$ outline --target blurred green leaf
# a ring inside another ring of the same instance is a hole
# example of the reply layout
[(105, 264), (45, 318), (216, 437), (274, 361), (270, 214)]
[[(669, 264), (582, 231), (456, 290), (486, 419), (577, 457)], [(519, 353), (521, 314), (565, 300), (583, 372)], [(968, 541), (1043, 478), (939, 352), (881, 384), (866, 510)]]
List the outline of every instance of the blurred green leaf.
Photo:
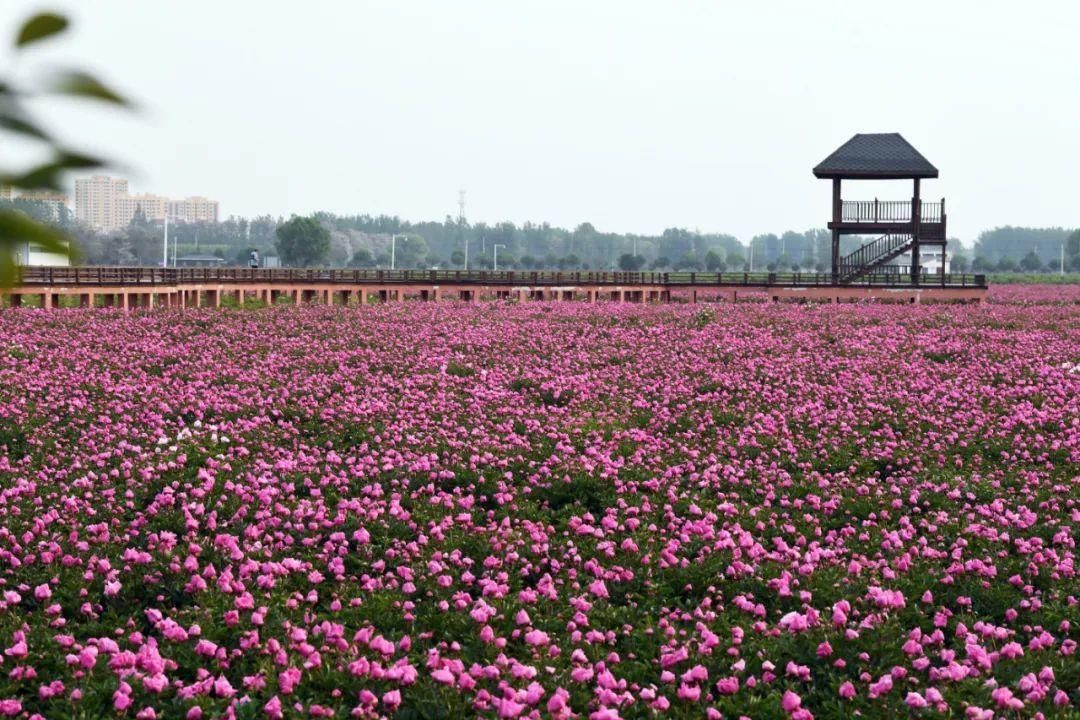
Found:
[(0, 288), (12, 287), (19, 279), (19, 268), (16, 262), (16, 254), (24, 243), (32, 243), (46, 252), (69, 255), (69, 242), (65, 234), (57, 229), (34, 220), (22, 212), (11, 209), (1, 209), (0, 214)]
[(14, 249), (11, 251), (5, 246), (0, 254), (0, 289), (5, 289), (17, 285), (20, 278), (20, 272), (19, 267), (15, 261)]
[(68, 19), (60, 14), (46, 12), (35, 15), (25, 22), (18, 33), (15, 43), (16, 48), (25, 46), (63, 32), (69, 25)]
[(31, 137), (45, 141), (50, 141), (50, 136), (44, 131), (26, 119), (8, 114), (0, 114), (0, 128), (15, 133)]
[(16, 188), (33, 190), (44, 189), (61, 191), (61, 173), (65, 170), (64, 166), (51, 162), (33, 168), (21, 174), (15, 175), (5, 175), (0, 178), (0, 183)]
[(56, 78), (49, 87), (50, 91), (54, 93), (97, 100), (125, 107), (132, 106), (129, 101), (88, 73), (80, 71), (67, 71)]
[(65, 150), (60, 150), (55, 163), (69, 170), (78, 170), (93, 169), (101, 167), (106, 163), (102, 159), (71, 151)]
[(0, 176), (0, 183), (21, 189), (47, 189), (59, 191), (63, 190), (62, 181), (63, 173), (73, 170), (84, 170), (97, 168), (105, 165), (102, 160), (89, 156), (67, 151), (61, 151), (54, 160), (31, 169), (25, 173), (17, 175)]

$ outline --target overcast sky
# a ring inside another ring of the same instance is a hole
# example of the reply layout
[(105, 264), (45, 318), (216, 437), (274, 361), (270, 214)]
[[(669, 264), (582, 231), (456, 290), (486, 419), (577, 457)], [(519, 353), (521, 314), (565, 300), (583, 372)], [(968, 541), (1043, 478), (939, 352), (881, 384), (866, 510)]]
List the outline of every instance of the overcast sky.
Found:
[[(600, 230), (655, 233), (673, 225), (735, 234), (745, 241), (753, 234), (823, 226), (829, 209), (829, 183), (813, 178), (811, 168), (855, 132), (900, 132), (941, 170), (941, 180), (924, 182), (924, 195), (947, 198), (951, 233), (970, 243), (980, 231), (1000, 224), (1080, 226), (1080, 2), (1055, 2), (821, 2), (423, 0), (269, 2), (265, 0), (104, 0), (51, 3), (3, 0), (1, 17), (9, 36), (25, 13), (45, 7), (66, 9), (75, 22), (68, 38), (35, 48), (17, 67), (21, 76), (49, 63), (76, 62), (94, 69), (140, 103), (144, 111), (131, 118), (50, 103), (40, 110), (76, 146), (102, 151), (126, 164), (134, 189), (172, 195), (203, 194), (220, 200), (223, 215), (286, 214), (319, 211), (396, 214), (414, 220), (456, 215), (459, 188), (466, 188), (469, 221), (546, 221), (566, 227), (588, 220)], [(844, 193), (849, 197), (907, 199), (910, 188), (861, 182)]]

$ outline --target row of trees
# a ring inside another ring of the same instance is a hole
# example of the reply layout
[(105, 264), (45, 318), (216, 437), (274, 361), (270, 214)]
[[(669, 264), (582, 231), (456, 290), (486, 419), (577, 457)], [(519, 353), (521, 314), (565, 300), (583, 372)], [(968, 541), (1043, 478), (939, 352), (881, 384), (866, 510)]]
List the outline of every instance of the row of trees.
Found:
[[(732, 235), (703, 233), (672, 227), (658, 236), (602, 233), (586, 222), (571, 231), (545, 224), (460, 224), (448, 216), (443, 223), (411, 224), (393, 216), (339, 216), (321, 212), (310, 219), (326, 231), (316, 244), (322, 251), (299, 253), (278, 246), (283, 264), (328, 264), (356, 267), (453, 267), (492, 268), (498, 246), (498, 264), (504, 268), (537, 269), (703, 270), (713, 272), (755, 270), (784, 271), (788, 270), (825, 271), (830, 264), (831, 234), (825, 229), (757, 235), (745, 246)], [(1063, 253), (1065, 270), (1080, 273), (1080, 230), (1005, 227), (981, 233), (970, 256), (955, 239), (950, 242), (949, 257), (953, 272), (1058, 271)], [(841, 253), (849, 253), (867, 240), (857, 236), (841, 237)]]
[[(385, 267), (410, 268), (492, 268), (497, 246), (500, 269), (658, 269), (722, 271), (771, 270), (823, 271), (829, 266), (831, 234), (825, 229), (757, 235), (745, 245), (732, 235), (670, 228), (658, 235), (603, 233), (587, 222), (569, 230), (544, 223), (460, 223), (448, 216), (443, 222), (410, 223), (397, 217), (319, 213), (304, 220), (305, 233), (280, 239), (278, 230), (295, 222), (267, 215), (248, 219), (232, 217), (223, 222), (170, 225), (170, 241), (177, 244), (177, 255), (216, 255), (231, 264), (245, 264), (252, 248), (266, 257), (277, 256), (285, 266)], [(1006, 227), (982, 232), (970, 253), (952, 241), (949, 248), (953, 271), (1058, 271), (1063, 247), (1066, 270), (1080, 271), (1080, 230)], [(69, 212), (34, 201), (17, 199), (1, 204), (58, 226), (76, 240), (86, 264), (125, 265), (155, 265), (161, 261), (161, 226), (138, 215), (126, 229), (100, 234), (76, 223)], [(864, 240), (857, 237), (844, 237), (841, 252), (850, 252)]]

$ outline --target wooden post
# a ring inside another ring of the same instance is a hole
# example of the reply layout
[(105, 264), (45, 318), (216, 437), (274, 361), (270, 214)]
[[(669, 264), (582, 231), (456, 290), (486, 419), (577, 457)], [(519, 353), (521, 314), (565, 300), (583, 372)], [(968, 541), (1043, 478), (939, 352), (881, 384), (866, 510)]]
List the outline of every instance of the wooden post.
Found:
[(920, 187), (920, 178), (914, 178), (914, 194), (912, 202), (911, 222), (913, 243), (912, 244), (912, 260), (911, 264), (912, 284), (917, 286), (920, 281), (920, 236), (921, 210)]
[[(832, 281), (835, 285), (838, 281), (839, 269), (839, 261), (840, 233), (839, 229), (834, 226), (832, 233), (831, 263)], [(833, 192), (832, 213), (834, 225), (841, 222), (842, 216), (841, 179), (837, 177), (833, 179)]]
[(945, 283), (947, 252), (947, 235), (946, 222), (945, 199), (941, 198), (940, 215), (939, 222), (941, 223), (942, 235), (942, 248), (941, 271), (942, 276), (941, 281), (943, 286)]

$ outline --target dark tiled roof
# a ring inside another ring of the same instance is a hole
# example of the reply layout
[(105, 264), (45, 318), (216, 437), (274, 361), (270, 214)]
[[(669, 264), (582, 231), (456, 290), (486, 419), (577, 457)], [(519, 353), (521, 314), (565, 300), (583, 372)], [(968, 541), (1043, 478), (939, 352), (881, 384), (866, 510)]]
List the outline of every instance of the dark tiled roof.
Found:
[(857, 134), (813, 169), (814, 175), (820, 178), (877, 178), (881, 179), (918, 178), (938, 178), (938, 170), (898, 133), (882, 133), (878, 134)]

